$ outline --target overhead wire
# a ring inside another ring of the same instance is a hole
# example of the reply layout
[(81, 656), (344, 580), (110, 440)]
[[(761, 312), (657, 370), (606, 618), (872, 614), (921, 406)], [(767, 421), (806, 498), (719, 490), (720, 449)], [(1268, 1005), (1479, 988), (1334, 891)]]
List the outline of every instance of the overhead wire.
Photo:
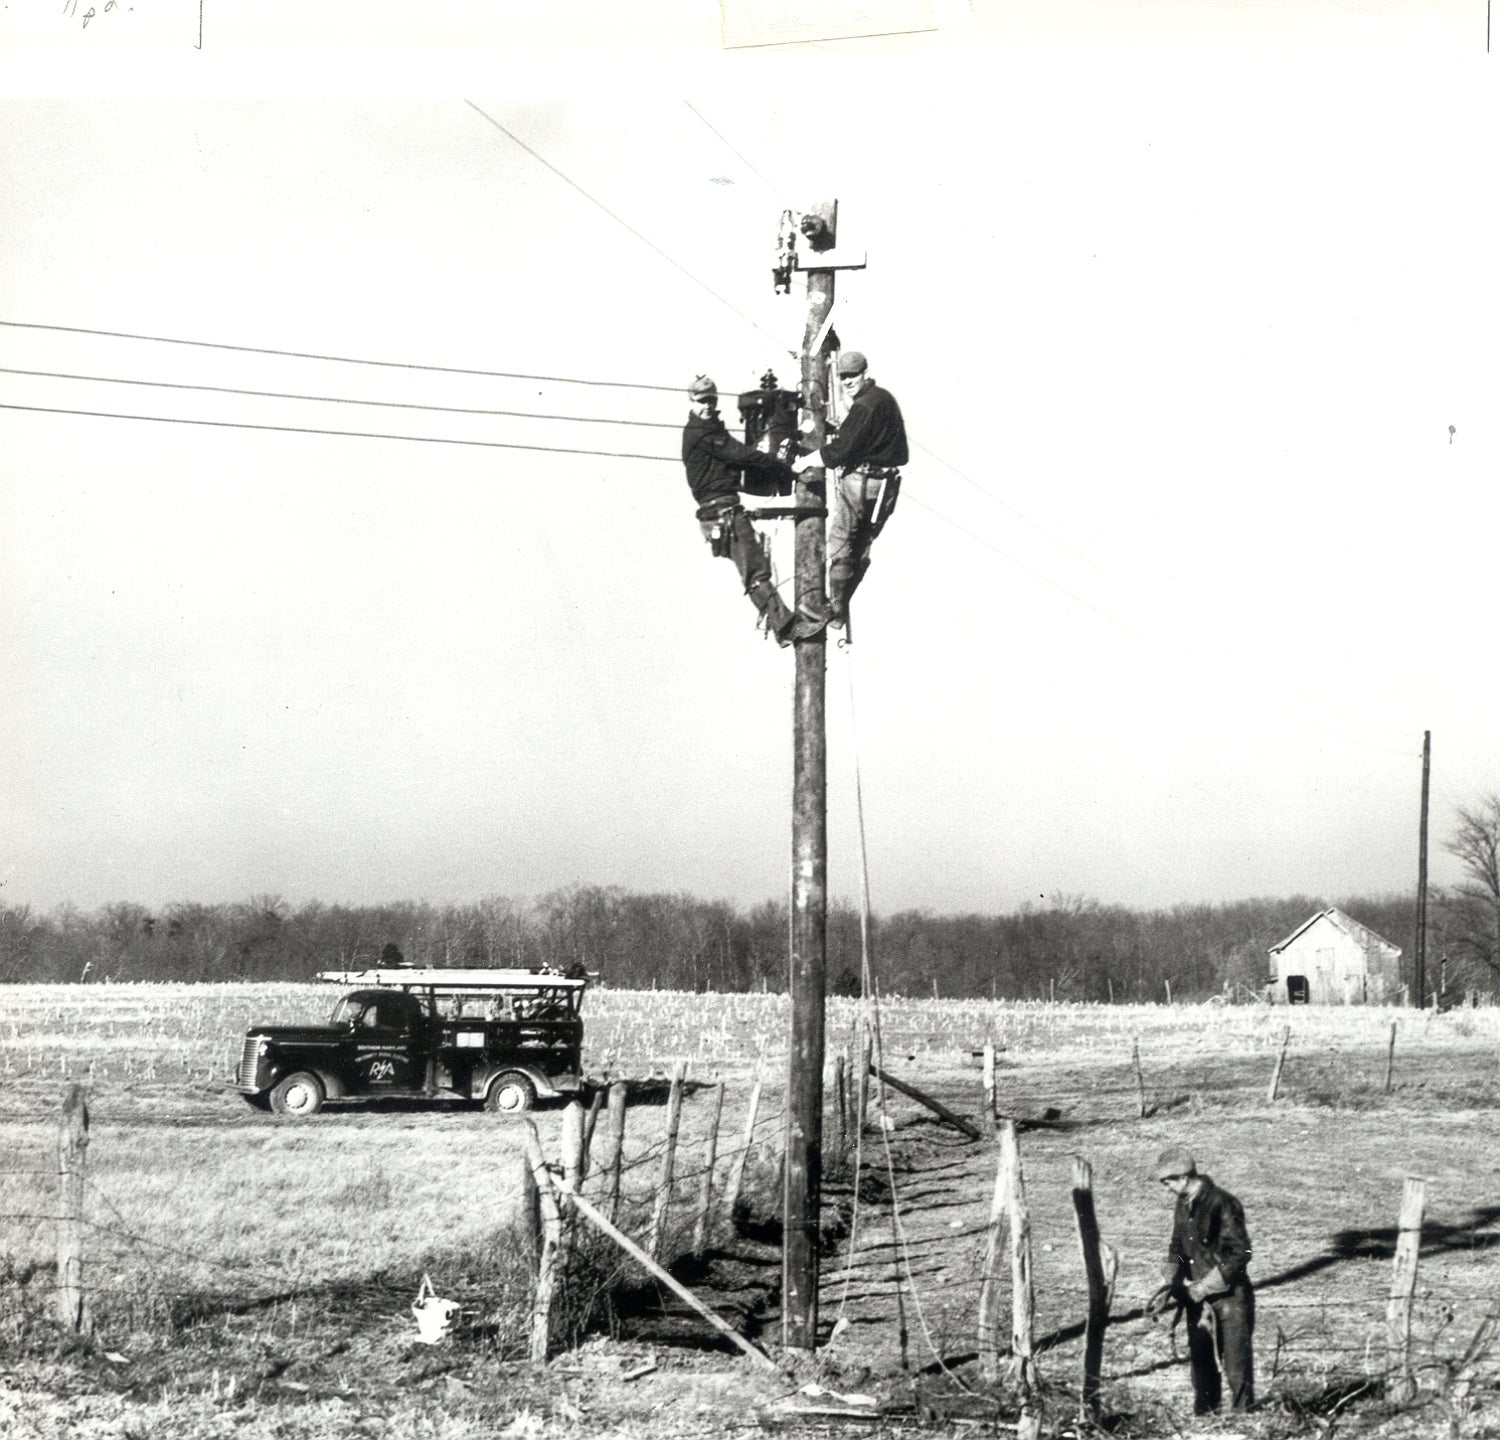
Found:
[(425, 443), (644, 460), (680, 464), (675, 457), (636, 453), (450, 437), (402, 435), (379, 432), (361, 432), (300, 426), (107, 412), (0, 402), (0, 410), (6, 410), (96, 418), (339, 437)]
[(475, 407), (465, 407), (342, 396), (331, 396), (214, 385), (49, 371), (0, 366), (0, 374), (200, 392), (323, 403), (358, 405), (442, 413), (562, 421), (574, 423), (632, 426), (676, 430), (682, 428), (675, 422), (574, 415)]
[(674, 268), (756, 330), (774, 341), (780, 351), (794, 355), (798, 352), (788, 350), (784, 342), (735, 305), (652, 240), (524, 141), (511, 130), (472, 101), (464, 100), (469, 107), (531, 157), (596, 207)]
[(596, 387), (644, 390), (681, 394), (682, 386), (583, 378), (389, 360), (128, 332), (96, 328), (16, 321), (0, 318), (0, 327), (56, 333), (74, 334), (296, 359), (486, 378), (522, 380)]
[(764, 184), (769, 192), (781, 203), (785, 203), (783, 192), (776, 186), (690, 102), (684, 99), (683, 104), (742, 164)]

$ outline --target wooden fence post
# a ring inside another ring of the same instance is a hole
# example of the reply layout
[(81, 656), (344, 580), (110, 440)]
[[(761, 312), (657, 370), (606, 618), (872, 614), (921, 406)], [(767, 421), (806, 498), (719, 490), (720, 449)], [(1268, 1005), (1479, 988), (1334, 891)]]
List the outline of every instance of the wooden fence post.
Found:
[(605, 1158), (606, 1212), (612, 1224), (618, 1218), (621, 1193), (622, 1163), (628, 1087), (624, 1081), (616, 1081), (609, 1087), (608, 1110), (610, 1121), (610, 1134)]
[(1407, 1404), (1414, 1398), (1416, 1389), (1410, 1361), (1411, 1316), (1416, 1283), (1425, 1201), (1425, 1179), (1409, 1175), (1405, 1181), (1399, 1220), (1392, 1281), (1387, 1307), (1387, 1396), (1399, 1404)]
[(1384, 1090), (1388, 1095), (1392, 1089), (1394, 1057), (1397, 1035), (1397, 1022), (1391, 1021), (1384, 1084)]
[(982, 1079), (986, 1125), (992, 1137), (996, 1134), (996, 1126), (998, 1113), (996, 1091), (995, 1058), (995, 1048), (992, 1041), (987, 1040), (984, 1046), (982, 1064)]
[(1092, 1167), (1085, 1158), (1076, 1155), (1073, 1159), (1072, 1192), (1087, 1283), (1088, 1301), (1080, 1394), (1082, 1419), (1092, 1420), (1098, 1417), (1104, 1335), (1108, 1319), (1109, 1299), (1092, 1186)]
[(757, 1069), (752, 1085), (742, 1142), (732, 1164), (725, 1196), (725, 1212), (730, 1225), (734, 1226), (747, 1162), (753, 1148), (762, 1088), (762, 1077)]
[(542, 1242), (538, 1259), (537, 1283), (533, 1306), (530, 1342), (530, 1359), (541, 1364), (546, 1361), (550, 1342), (550, 1316), (558, 1277), (562, 1230), (561, 1212), (547, 1170), (539, 1136), (534, 1121), (527, 1118), (525, 1134), (525, 1149), (536, 1189), (542, 1225)]
[(837, 1155), (841, 1161), (848, 1148), (847, 1059), (845, 1052), (840, 1052), (835, 1056), (834, 1067), (834, 1092), (836, 1112), (836, 1133)]
[(873, 1066), (873, 1036), (867, 1023), (861, 1035), (861, 1060), (856, 1091), (856, 1100), (855, 1131), (856, 1135), (862, 1135), (867, 1122), (870, 1096), (870, 1086), (869, 1081)]
[(1267, 1100), (1273, 1103), (1277, 1098), (1279, 1091), (1279, 1087), (1290, 1038), (1290, 1025), (1284, 1027), (1283, 1041), (1276, 1061), (1268, 1090)]
[(978, 1314), (978, 1350), (982, 1377), (989, 1383), (999, 1378), (998, 1311), (999, 1305), (996, 1278), (1006, 1209), (1009, 1197), (1005, 1156), (1003, 1150), (998, 1165), (987, 1231), (987, 1240), (981, 1268)]
[(724, 1085), (722, 1080), (716, 1085), (705, 1146), (704, 1163), (690, 1253), (695, 1257), (701, 1255), (707, 1246), (710, 1236), (710, 1220), (713, 1203), (713, 1184), (717, 1153), (718, 1134), (721, 1121), (724, 1097)]
[(583, 1171), (584, 1127), (584, 1114), (581, 1104), (575, 1100), (567, 1102), (564, 1112), (560, 1144), (563, 1173), (573, 1188), (581, 1188)]
[(89, 1118), (83, 1088), (75, 1082), (70, 1087), (63, 1103), (58, 1145), (61, 1204), (57, 1227), (57, 1317), (62, 1325), (77, 1334), (88, 1336), (93, 1332), (92, 1316), (83, 1285), (82, 1229), (87, 1146), (89, 1142)]
[(584, 1126), (582, 1144), (580, 1189), (589, 1172), (593, 1140), (599, 1115), (605, 1099), (605, 1091), (601, 1088), (595, 1088), (592, 1093)]
[(1001, 1132), (1001, 1164), (1008, 1193), (1007, 1206), (1010, 1223), (1012, 1302), (1012, 1328), (1009, 1376), (1021, 1392), (1021, 1411), (1018, 1428), (1018, 1440), (1034, 1440), (1040, 1430), (1040, 1410), (1036, 1400), (1039, 1380), (1034, 1357), (1034, 1308), (1030, 1224), (1016, 1127), (1013, 1120), (1005, 1120)]
[(686, 1061), (678, 1061), (674, 1068), (669, 1091), (665, 1144), (661, 1171), (651, 1218), (646, 1248), (652, 1259), (659, 1259), (667, 1214), (671, 1203), (686, 1065)]
[(1135, 1073), (1137, 1086), (1139, 1113), (1139, 1117), (1143, 1119), (1147, 1117), (1147, 1102), (1145, 1085), (1139, 1050), (1139, 1036), (1135, 1035), (1133, 1039), (1132, 1050), (1132, 1061)]

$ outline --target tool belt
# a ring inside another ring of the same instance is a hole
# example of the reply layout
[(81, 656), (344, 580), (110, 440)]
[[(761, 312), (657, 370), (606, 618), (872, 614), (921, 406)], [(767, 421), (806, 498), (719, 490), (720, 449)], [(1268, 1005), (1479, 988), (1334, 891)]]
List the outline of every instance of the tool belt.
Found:
[(710, 547), (712, 555), (717, 558), (729, 558), (732, 553), (731, 544), (735, 517), (743, 513), (743, 507), (734, 500), (730, 499), (717, 503), (712, 503), (699, 507), (696, 514)]
[(875, 498), (874, 507), (869, 517), (870, 536), (872, 540), (879, 534), (895, 509), (901, 486), (901, 473), (898, 467), (856, 466), (847, 473), (849, 477), (875, 482), (879, 487)]

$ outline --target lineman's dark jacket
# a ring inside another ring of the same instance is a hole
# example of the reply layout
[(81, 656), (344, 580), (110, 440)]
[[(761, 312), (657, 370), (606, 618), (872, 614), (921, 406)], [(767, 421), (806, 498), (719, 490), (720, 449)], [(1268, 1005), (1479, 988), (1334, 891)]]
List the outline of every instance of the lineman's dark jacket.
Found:
[(1168, 1268), (1170, 1280), (1185, 1287), (1189, 1282), (1201, 1280), (1217, 1268), (1231, 1292), (1250, 1288), (1246, 1269), (1252, 1253), (1241, 1203), (1230, 1193), (1215, 1185), (1209, 1177), (1202, 1176), (1203, 1185), (1191, 1199), (1186, 1194), (1177, 1197), (1172, 1240), (1169, 1247)]
[(715, 507), (735, 501), (740, 490), (745, 489), (758, 494), (773, 494), (788, 491), (794, 476), (789, 466), (767, 454), (745, 445), (730, 435), (720, 416), (702, 417), (690, 415), (682, 435), (682, 457), (688, 483), (699, 508)]
[(846, 469), (865, 466), (882, 469), (899, 467), (908, 461), (909, 455), (904, 422), (897, 402), (889, 392), (871, 384), (853, 401), (836, 437), (820, 448), (821, 461), (825, 466)]

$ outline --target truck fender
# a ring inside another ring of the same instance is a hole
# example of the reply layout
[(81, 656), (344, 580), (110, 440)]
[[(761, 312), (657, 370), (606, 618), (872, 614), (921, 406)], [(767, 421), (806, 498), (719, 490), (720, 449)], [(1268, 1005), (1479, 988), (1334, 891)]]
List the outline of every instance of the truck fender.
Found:
[(288, 1075), (299, 1072), (304, 1072), (316, 1075), (322, 1084), (327, 1098), (336, 1099), (346, 1098), (349, 1093), (347, 1085), (341, 1076), (329, 1068), (321, 1066), (289, 1062), (275, 1066), (271, 1074), (270, 1081), (263, 1093), (268, 1094), (282, 1078)]
[(508, 1074), (520, 1074), (527, 1077), (539, 1097), (546, 1098), (555, 1096), (557, 1092), (548, 1077), (534, 1065), (524, 1064), (494, 1065), (481, 1076), (476, 1075), (471, 1083), (471, 1093), (473, 1098), (481, 1101), (487, 1098), (492, 1085), (500, 1076)]

